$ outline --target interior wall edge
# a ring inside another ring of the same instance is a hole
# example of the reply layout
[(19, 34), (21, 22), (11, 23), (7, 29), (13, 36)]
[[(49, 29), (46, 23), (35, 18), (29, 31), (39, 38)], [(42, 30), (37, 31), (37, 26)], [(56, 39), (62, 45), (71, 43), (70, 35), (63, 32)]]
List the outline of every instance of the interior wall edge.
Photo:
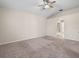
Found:
[(44, 36), (46, 35), (41, 35), (37, 37), (26, 38), (17, 40), (6, 42), (4, 42), (0, 43), (0, 45), (4, 45), (12, 43), (18, 42), (26, 40), (31, 40), (35, 38), (45, 37)]

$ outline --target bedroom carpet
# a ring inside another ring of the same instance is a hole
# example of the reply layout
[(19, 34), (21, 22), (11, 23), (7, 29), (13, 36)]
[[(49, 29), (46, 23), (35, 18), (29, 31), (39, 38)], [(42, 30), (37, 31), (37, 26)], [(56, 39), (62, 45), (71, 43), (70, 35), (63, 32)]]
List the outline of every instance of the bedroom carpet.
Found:
[(3, 45), (0, 45), (0, 58), (78, 58), (79, 56), (79, 42), (77, 41), (70, 40), (64, 39), (54, 38), (56, 37), (44, 36), (46, 37), (35, 38), (28, 40), (21, 41), (7, 44)]

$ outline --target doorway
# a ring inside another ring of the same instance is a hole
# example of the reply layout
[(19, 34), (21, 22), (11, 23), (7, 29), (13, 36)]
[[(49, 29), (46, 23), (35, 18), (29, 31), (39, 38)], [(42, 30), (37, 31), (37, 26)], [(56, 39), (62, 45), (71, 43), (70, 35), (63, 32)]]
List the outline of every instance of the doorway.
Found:
[(64, 20), (63, 19), (59, 19), (57, 23), (57, 37), (62, 38), (64, 38)]

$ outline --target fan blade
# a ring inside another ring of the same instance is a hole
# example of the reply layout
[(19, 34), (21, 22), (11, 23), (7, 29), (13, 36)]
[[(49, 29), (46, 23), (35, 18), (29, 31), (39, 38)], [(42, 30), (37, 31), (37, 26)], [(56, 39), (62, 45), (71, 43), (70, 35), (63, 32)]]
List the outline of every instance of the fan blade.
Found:
[(63, 9), (58, 10), (61, 11), (63, 11)]
[(49, 7), (53, 8), (55, 7), (51, 6)]
[(51, 2), (51, 4), (56, 3), (56, 1), (52, 1), (54, 2)]
[(44, 10), (45, 10), (45, 8), (41, 8)]
[(43, 0), (44, 3), (46, 0)]

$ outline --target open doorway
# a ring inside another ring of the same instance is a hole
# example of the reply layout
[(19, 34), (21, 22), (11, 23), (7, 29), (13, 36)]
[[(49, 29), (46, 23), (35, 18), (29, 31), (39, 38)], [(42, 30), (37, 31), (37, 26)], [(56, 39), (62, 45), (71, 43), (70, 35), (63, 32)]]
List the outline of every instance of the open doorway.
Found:
[(64, 20), (61, 18), (60, 18), (57, 23), (57, 36), (60, 38), (64, 38)]

